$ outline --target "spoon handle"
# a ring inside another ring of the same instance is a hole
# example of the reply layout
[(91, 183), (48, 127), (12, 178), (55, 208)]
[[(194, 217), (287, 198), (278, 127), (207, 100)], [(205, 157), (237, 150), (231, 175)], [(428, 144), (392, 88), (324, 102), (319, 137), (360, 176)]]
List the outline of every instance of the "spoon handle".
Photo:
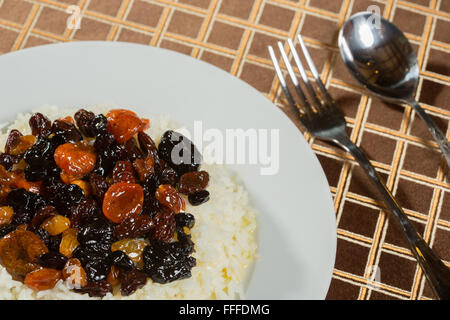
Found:
[(436, 124), (419, 104), (417, 101), (412, 101), (407, 103), (416, 111), (426, 124), (428, 127), (430, 132), (438, 144), (446, 160), (448, 168), (450, 168), (450, 146), (449, 142), (446, 137), (442, 132), (437, 126)]
[(421, 236), (416, 230), (411, 223), (401, 207), (374, 168), (362, 150), (353, 143), (346, 135), (342, 135), (336, 142), (353, 155), (355, 159), (359, 163), (380, 193), (383, 201), (387, 208), (398, 221), (410, 245), (411, 250), (422, 268), (434, 291), (440, 300), (450, 300), (450, 270), (432, 250)]

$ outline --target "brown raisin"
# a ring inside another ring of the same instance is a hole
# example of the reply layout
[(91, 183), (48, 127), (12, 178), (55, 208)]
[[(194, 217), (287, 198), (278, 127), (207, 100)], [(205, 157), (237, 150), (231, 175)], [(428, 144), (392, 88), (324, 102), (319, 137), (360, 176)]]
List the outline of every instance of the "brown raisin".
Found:
[(207, 186), (209, 182), (209, 176), (208, 172), (204, 171), (199, 171), (197, 172), (189, 172), (182, 175), (180, 179), (178, 184), (178, 188), (179, 192), (187, 195), (198, 192), (204, 190)]
[(164, 206), (176, 213), (178, 213), (185, 210), (185, 201), (180, 195), (175, 188), (170, 185), (160, 185), (156, 191), (155, 198)]
[(118, 161), (115, 166), (113, 172), (113, 183), (125, 182), (126, 183), (136, 183), (135, 172), (132, 163), (128, 161)]

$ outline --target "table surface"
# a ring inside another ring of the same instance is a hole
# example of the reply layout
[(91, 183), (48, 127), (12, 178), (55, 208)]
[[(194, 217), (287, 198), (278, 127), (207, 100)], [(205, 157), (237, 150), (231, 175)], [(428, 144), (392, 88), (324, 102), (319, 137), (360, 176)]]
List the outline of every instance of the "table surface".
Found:
[[(337, 33), (344, 21), (354, 13), (367, 10), (370, 6), (377, 5), (382, 15), (397, 25), (409, 38), (418, 56), (421, 77), (416, 98), (449, 137), (450, 101), (450, 0), (217, 0), (0, 0), (0, 54), (49, 43), (84, 40), (128, 41), (174, 50), (215, 65), (252, 85), (277, 105), (283, 109), (280, 87), (267, 53), (267, 46), (302, 34), (329, 89), (346, 116), (351, 138), (364, 148), (416, 227), (437, 253), (450, 265), (450, 184), (445, 175), (445, 164), (428, 130), (411, 108), (386, 104), (365, 94), (347, 72), (339, 56), (337, 45)], [(381, 209), (362, 171), (348, 155), (331, 145), (320, 142), (305, 133), (306, 138), (316, 153), (326, 173), (334, 200), (337, 224), (337, 253), (335, 267), (327, 299), (431, 299), (435, 298), (398, 227)], [(80, 29), (68, 29), (68, 21), (72, 11), (79, 19)]]

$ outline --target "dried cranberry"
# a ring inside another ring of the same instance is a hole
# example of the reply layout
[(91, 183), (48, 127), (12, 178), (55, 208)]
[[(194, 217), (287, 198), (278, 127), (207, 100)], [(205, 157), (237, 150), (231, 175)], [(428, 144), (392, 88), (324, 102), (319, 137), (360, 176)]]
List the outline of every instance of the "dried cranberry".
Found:
[(129, 272), (122, 272), (120, 273), (121, 285), (121, 294), (124, 296), (128, 296), (132, 294), (137, 290), (141, 288), (145, 285), (147, 281), (147, 277), (145, 273), (142, 272), (135, 268)]
[(21, 132), (15, 129), (13, 129), (9, 134), (6, 143), (5, 148), (5, 152), (8, 153), (9, 153), (12, 146), (16, 141), (16, 140), (22, 136), (23, 136)]
[(38, 262), (42, 267), (60, 270), (62, 270), (68, 259), (68, 258), (61, 254), (61, 253), (53, 251), (44, 254), (38, 258)]
[(47, 137), (51, 134), (51, 130), (52, 126), (51, 122), (47, 117), (40, 113), (36, 113), (30, 118), (29, 123), (30, 127), (32, 131), (32, 134), (38, 138), (38, 139)]
[(203, 190), (189, 195), (188, 197), (188, 201), (189, 201), (191, 205), (196, 206), (200, 205), (210, 200), (210, 194), (207, 190)]

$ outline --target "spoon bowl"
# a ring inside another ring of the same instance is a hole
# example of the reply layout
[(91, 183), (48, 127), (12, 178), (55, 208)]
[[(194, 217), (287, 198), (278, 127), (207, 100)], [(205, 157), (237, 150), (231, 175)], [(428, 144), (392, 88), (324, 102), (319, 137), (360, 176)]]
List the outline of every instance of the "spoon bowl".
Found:
[(396, 26), (381, 17), (370, 12), (362, 12), (354, 15), (344, 24), (339, 34), (339, 47), (343, 61), (354, 78), (366, 89), (373, 94), (392, 103), (409, 104), (420, 116), (424, 120), (443, 153), (450, 168), (450, 145), (446, 137), (424, 110), (414, 98), (419, 80), (419, 68), (417, 58), (407, 38)]

